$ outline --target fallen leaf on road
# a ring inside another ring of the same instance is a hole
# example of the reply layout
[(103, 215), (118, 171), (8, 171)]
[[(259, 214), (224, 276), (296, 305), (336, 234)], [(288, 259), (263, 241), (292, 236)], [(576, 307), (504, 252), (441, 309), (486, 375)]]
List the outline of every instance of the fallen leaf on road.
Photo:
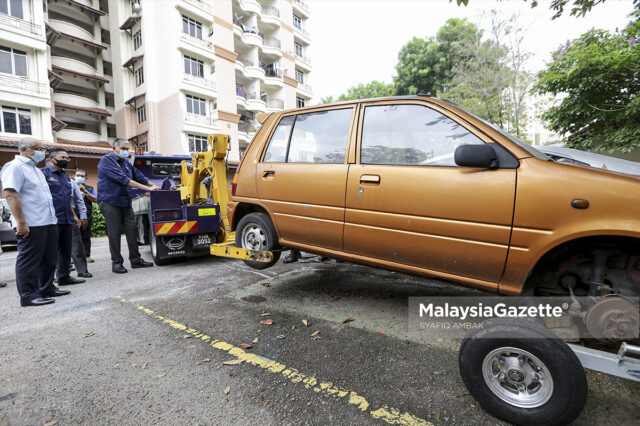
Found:
[(243, 343), (239, 345), (241, 346), (240, 347), (244, 349), (248, 349), (252, 347), (252, 344)]
[(147, 362), (146, 362), (142, 364), (142, 369), (146, 369), (146, 368), (148, 364)]
[(265, 319), (267, 320), (263, 320), (259, 323), (262, 325), (270, 325), (274, 323), (274, 320), (272, 319)]
[(192, 335), (187, 335), (189, 334), (183, 336), (185, 339), (192, 338)]
[(347, 322), (355, 321), (355, 318), (351, 317), (349, 317), (345, 319), (342, 322), (342, 324), (349, 323)]
[(56, 420), (52, 420), (50, 421), (49, 421), (45, 423), (44, 422), (44, 426), (53, 426), (57, 424), (59, 422)]
[(84, 338), (93, 336), (96, 334), (93, 332), (88, 332), (90, 333), (86, 333), (83, 337)]
[(278, 339), (284, 339), (285, 337), (285, 335), (279, 335), (275, 337)]
[(251, 342), (253, 343), (257, 343), (259, 339), (260, 338), (256, 338)]
[(310, 325), (310, 323), (305, 319), (303, 319), (302, 322), (305, 326), (309, 327)]
[(475, 409), (477, 407), (473, 404), (471, 404), (471, 408)]
[(210, 358), (206, 358), (201, 361), (207, 363), (212, 361), (211, 360)]
[(321, 339), (321, 336), (317, 335), (315, 336), (314, 337), (313, 335), (312, 340), (317, 340)]
[(164, 374), (160, 374), (156, 375), (157, 378), (161, 378), (166, 376), (166, 373), (162, 373)]
[(242, 363), (244, 361), (240, 359), (233, 359), (235, 360), (231, 360), (225, 361), (222, 363), (225, 365), (237, 365)]
[(311, 337), (318, 336), (316, 335), (320, 334), (320, 331), (319, 330), (314, 332), (311, 334)]
[(271, 286), (269, 282), (265, 282), (267, 283), (261, 283), (261, 285), (265, 287), (269, 287)]
[(224, 391), (224, 393), (225, 395), (229, 393), (230, 391), (230, 387), (227, 387)]
[(135, 352), (133, 351), (129, 351), (125, 353), (128, 355), (132, 354)]

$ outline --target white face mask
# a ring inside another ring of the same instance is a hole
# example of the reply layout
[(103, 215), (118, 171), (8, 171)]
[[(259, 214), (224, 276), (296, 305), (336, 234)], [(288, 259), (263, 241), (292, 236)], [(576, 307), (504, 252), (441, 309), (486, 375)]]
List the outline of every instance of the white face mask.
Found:
[(85, 182), (85, 178), (83, 177), (75, 177), (75, 179), (76, 183), (80, 184), (84, 184)]
[(37, 164), (44, 160), (45, 156), (45, 151), (43, 150), (33, 150), (34, 154), (31, 157), (32, 160)]

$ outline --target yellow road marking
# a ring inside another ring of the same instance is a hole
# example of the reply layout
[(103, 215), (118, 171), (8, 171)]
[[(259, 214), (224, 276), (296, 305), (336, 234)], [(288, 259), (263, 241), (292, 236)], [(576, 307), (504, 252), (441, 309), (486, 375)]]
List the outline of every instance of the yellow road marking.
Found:
[[(301, 384), (306, 389), (318, 394), (332, 397), (341, 401), (345, 401), (348, 405), (357, 408), (363, 412), (368, 412), (371, 417), (393, 425), (418, 426), (434, 426), (431, 422), (386, 405), (375, 409), (370, 409), (370, 404), (364, 397), (354, 392), (335, 385), (331, 382), (318, 380), (318, 378), (300, 373), (297, 369), (289, 367), (283, 364), (246, 351), (229, 343), (218, 340), (186, 325), (156, 313), (152, 310), (141, 305), (135, 305), (138, 310), (170, 326), (175, 329), (188, 334), (207, 343), (213, 348), (226, 352), (237, 359), (249, 364), (259, 367), (268, 372), (280, 375), (295, 384)], [(121, 303), (128, 303), (127, 299), (120, 296), (115, 296)]]

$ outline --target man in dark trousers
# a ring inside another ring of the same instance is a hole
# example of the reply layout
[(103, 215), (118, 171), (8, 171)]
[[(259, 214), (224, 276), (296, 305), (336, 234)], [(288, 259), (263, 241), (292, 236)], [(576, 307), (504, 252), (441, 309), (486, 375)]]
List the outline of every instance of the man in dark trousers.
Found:
[(126, 273), (127, 269), (123, 265), (123, 259), (120, 252), (121, 248), (121, 232), (124, 227), (129, 253), (129, 258), (132, 268), (152, 267), (153, 263), (144, 261), (139, 252), (137, 241), (137, 232), (134, 213), (132, 209), (130, 188), (136, 188), (148, 191), (156, 190), (161, 188), (151, 182), (127, 160), (129, 156), (129, 141), (119, 138), (114, 141), (113, 152), (106, 155), (100, 160), (98, 167), (98, 203), (105, 220), (112, 263), (112, 272), (117, 273)]
[(41, 170), (45, 177), (50, 190), (58, 221), (58, 254), (56, 272), (57, 281), (59, 285), (64, 285), (79, 284), (86, 281), (83, 279), (78, 279), (70, 276), (70, 263), (72, 248), (72, 244), (73, 226), (80, 227), (81, 223), (74, 210), (72, 204), (72, 191), (71, 180), (64, 170), (67, 166), (70, 160), (66, 151), (62, 148), (55, 147), (49, 151), (50, 159), (50, 164)]
[(88, 263), (92, 263), (95, 262), (91, 258), (91, 239), (93, 203), (97, 203), (97, 196), (94, 188), (86, 183), (87, 175), (87, 171), (78, 168), (75, 173), (75, 180), (83, 196), (86, 209), (88, 223), (86, 228), (81, 228), (81, 236), (85, 251), (85, 256)]
[(3, 167), (1, 175), (3, 189), (2, 193), (8, 204), (12, 213), (12, 224), (16, 232), (18, 244), (18, 253), (15, 270), (17, 287), (22, 306), (38, 306), (55, 302), (50, 297), (62, 296), (71, 293), (66, 290), (60, 290), (52, 284), (57, 258), (57, 218), (51, 194), (44, 175), (36, 166), (40, 162), (46, 157), (41, 141), (30, 138), (20, 140), (18, 147), (20, 154)]

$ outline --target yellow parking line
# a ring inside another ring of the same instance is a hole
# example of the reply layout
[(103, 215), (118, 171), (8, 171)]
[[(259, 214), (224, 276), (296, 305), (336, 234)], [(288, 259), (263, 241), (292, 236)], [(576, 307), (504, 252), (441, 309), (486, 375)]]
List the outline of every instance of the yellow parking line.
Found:
[[(418, 426), (434, 426), (430, 422), (410, 414), (385, 405), (375, 409), (371, 409), (369, 402), (362, 396), (353, 391), (335, 385), (331, 382), (321, 380), (313, 376), (309, 376), (301, 373), (296, 369), (286, 365), (246, 351), (229, 343), (216, 339), (186, 325), (156, 313), (152, 310), (140, 305), (136, 305), (137, 309), (177, 330), (184, 332), (207, 343), (213, 348), (226, 352), (237, 359), (258, 367), (272, 374), (278, 374), (295, 384), (301, 384), (305, 389), (317, 394), (331, 397), (345, 402), (349, 405), (369, 414), (373, 418), (395, 425)], [(129, 303), (126, 299), (120, 296), (115, 296), (121, 303)]]

